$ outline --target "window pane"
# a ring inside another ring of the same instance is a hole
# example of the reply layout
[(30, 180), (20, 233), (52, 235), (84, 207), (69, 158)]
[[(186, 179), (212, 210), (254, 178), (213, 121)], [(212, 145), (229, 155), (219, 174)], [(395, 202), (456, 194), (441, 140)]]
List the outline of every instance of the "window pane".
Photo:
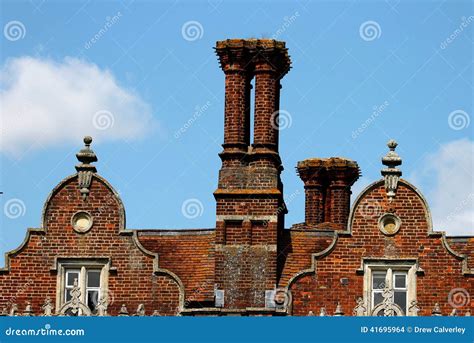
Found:
[(372, 284), (373, 289), (383, 289), (385, 286), (385, 280), (386, 274), (384, 273), (374, 273), (373, 276), (373, 286)]
[(74, 281), (75, 279), (79, 280), (79, 272), (74, 271), (74, 272), (69, 271), (68, 273), (67, 271), (67, 276), (66, 285), (68, 286), (72, 286), (74, 285)]
[(406, 312), (406, 291), (395, 291), (394, 296), (394, 301), (397, 305), (401, 307), (404, 312)]
[(92, 270), (87, 272), (87, 287), (100, 287), (100, 271), (98, 270)]
[(67, 289), (66, 291), (65, 302), (66, 302), (70, 301), (72, 297), (70, 293), (71, 289)]
[(406, 288), (406, 275), (402, 274), (395, 274), (395, 288)]
[(87, 291), (87, 304), (91, 311), (94, 311), (96, 306), (98, 302), (98, 299), (99, 291), (94, 290), (91, 290)]
[(383, 298), (382, 293), (374, 293), (374, 307), (383, 301)]

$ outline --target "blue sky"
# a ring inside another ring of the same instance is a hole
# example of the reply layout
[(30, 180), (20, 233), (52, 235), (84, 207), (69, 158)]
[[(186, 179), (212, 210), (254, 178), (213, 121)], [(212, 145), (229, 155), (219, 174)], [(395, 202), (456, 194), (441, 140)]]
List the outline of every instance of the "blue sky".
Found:
[[(473, 234), (473, 160), (473, 38), (474, 12), (470, 1), (290, 1), (270, 2), (174, 1), (157, 3), (137, 1), (74, 1), (63, 3), (56, 1), (2, 1), (1, 73), (2, 127), (0, 196), (0, 251), (14, 249), (23, 239), (27, 227), (39, 227), (42, 205), (51, 189), (63, 178), (75, 172), (75, 154), (82, 145), (81, 136), (94, 136), (93, 148), (98, 156), (97, 170), (120, 192), (126, 207), (128, 228), (206, 228), (215, 226), (215, 208), (212, 193), (216, 188), (223, 134), (224, 76), (218, 65), (213, 48), (216, 41), (228, 38), (273, 38), (286, 41), (294, 66), (282, 82), (281, 105), (287, 121), (280, 139), (280, 150), (285, 169), (282, 176), (287, 196), (294, 194), (288, 205), (287, 226), (304, 220), (304, 188), (294, 169), (298, 161), (310, 157), (344, 156), (358, 161), (364, 175), (354, 187), (356, 193), (369, 183), (380, 178), (381, 158), (386, 152), (386, 143), (390, 137), (398, 141), (404, 177), (416, 184), (427, 197), (433, 211), (436, 228), (454, 234)], [(197, 205), (197, 213), (183, 213), (182, 208), (190, 200)]]

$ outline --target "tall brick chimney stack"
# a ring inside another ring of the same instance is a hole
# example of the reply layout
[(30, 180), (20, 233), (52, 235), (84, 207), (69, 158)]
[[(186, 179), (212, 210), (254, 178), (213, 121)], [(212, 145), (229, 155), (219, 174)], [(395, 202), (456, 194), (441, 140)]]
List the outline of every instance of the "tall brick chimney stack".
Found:
[(305, 186), (305, 224), (308, 226), (317, 226), (324, 223), (330, 225), (325, 225), (324, 227), (343, 229), (347, 223), (350, 210), (350, 203), (351, 187), (360, 175), (360, 170), (356, 162), (349, 159), (334, 157), (329, 159), (319, 158), (313, 158), (298, 162), (297, 169), (299, 175), (303, 181)]
[[(269, 39), (231, 39), (217, 42), (216, 52), (225, 75), (225, 110), (223, 150), (220, 154), (222, 165), (219, 175), (218, 189), (214, 193), (216, 203), (216, 293), (223, 295), (224, 307), (231, 309), (240, 309), (250, 307), (265, 307), (265, 294), (275, 289), (277, 281), (277, 272), (278, 234), (284, 227), (284, 216), (287, 211), (283, 198), (283, 188), (280, 177), (282, 169), (280, 157), (278, 153), (278, 121), (275, 117), (279, 106), (280, 80), (290, 69), (290, 60), (284, 43)], [(255, 77), (255, 115), (253, 145), (250, 141), (250, 82)]]

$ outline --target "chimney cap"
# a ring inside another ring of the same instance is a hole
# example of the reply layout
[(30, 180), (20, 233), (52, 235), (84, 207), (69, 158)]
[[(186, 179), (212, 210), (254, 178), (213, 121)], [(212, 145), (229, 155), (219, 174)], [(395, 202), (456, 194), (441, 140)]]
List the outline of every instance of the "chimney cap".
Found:
[(297, 167), (299, 169), (304, 168), (327, 167), (325, 168), (338, 167), (346, 167), (359, 168), (357, 162), (353, 160), (347, 158), (339, 157), (332, 157), (328, 158), (311, 158), (303, 160), (298, 162)]

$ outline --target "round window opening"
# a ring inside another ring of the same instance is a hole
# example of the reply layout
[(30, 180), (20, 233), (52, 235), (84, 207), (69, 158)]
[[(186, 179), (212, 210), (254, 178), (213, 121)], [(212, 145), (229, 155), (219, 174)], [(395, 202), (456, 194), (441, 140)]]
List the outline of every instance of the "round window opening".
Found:
[(385, 214), (379, 218), (379, 227), (382, 232), (386, 235), (393, 235), (397, 233), (399, 231), (400, 227), (401, 221), (399, 217), (393, 214)]
[(80, 233), (84, 233), (88, 231), (92, 226), (93, 222), (92, 217), (89, 213), (81, 211), (74, 214), (72, 218), (72, 225), (75, 231)]

